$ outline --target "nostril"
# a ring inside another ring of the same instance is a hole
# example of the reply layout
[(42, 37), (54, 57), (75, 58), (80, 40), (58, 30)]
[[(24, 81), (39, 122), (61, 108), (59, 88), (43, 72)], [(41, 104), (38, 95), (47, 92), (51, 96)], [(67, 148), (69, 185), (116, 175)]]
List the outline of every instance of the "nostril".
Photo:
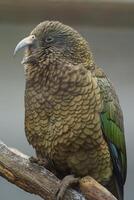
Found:
[(36, 38), (35, 35), (32, 35), (32, 39), (35, 39)]

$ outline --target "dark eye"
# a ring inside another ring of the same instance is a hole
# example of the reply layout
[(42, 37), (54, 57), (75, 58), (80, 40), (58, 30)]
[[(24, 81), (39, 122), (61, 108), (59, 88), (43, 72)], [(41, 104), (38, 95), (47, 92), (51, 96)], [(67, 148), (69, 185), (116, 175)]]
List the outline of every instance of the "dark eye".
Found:
[(48, 43), (49, 43), (53, 41), (55, 39), (51, 36), (49, 36), (44, 40)]

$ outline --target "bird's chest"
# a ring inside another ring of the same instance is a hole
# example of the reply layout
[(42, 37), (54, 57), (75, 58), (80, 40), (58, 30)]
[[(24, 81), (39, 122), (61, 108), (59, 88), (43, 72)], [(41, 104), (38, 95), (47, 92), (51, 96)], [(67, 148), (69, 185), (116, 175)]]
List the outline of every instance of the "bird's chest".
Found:
[(26, 135), (28, 140), (30, 144), (32, 144), (34, 148), (39, 149), (39, 151), (43, 151), (43, 153), (50, 154), (53, 150), (54, 147), (58, 146), (58, 143), (61, 132), (65, 131), (66, 127), (63, 127), (63, 123), (65, 116), (67, 108), (63, 110), (62, 107), (61, 98), (55, 98), (54, 95), (50, 94), (50, 91), (47, 91), (44, 87), (43, 89), (38, 86), (34, 87), (27, 90), (26, 89), (25, 98), (25, 125)]
[(32, 144), (35, 149), (40, 152), (43, 156), (47, 155), (50, 159), (54, 160), (58, 163), (66, 163), (66, 158), (78, 151), (84, 143), (87, 137), (90, 138), (91, 136), (91, 141), (96, 139), (92, 136), (95, 126), (98, 130), (99, 116), (95, 113), (100, 111), (101, 104), (99, 96), (99, 92), (98, 88), (95, 83), (89, 76), (83, 77), (77, 76), (73, 72), (73, 75), (67, 76), (64, 79), (59, 85), (56, 80), (61, 80), (57, 79), (52, 83), (50, 82), (48, 87), (42, 87), (40, 83), (31, 88), (27, 88), (25, 96), (25, 110), (26, 112), (25, 119), (26, 135), (30, 144)]

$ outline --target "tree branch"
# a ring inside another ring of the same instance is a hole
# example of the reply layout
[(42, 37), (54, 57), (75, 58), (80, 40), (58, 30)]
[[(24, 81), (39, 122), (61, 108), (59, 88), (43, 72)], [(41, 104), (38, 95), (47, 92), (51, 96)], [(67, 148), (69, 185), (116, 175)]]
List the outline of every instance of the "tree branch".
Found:
[[(0, 140), (0, 176), (1, 176), (10, 182), (30, 193), (35, 194), (41, 197), (46, 200), (56, 200), (55, 195), (60, 185), (60, 180), (56, 177), (50, 172), (44, 168), (30, 162), (28, 156), (23, 154), (17, 150), (16, 149), (12, 149), (8, 147), (2, 142)], [(80, 185), (81, 191), (83, 191), (87, 199), (98, 200), (116, 200), (116, 198), (102, 186), (93, 179), (91, 177), (87, 177), (80, 180)], [(77, 192), (77, 191), (70, 189), (68, 189), (65, 194), (64, 200), (85, 200), (84, 196)]]

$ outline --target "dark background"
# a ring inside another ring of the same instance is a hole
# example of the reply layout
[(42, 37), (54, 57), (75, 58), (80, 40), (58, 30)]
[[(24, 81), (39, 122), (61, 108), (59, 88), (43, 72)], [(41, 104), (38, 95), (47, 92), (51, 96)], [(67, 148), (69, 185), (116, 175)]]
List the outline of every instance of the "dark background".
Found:
[[(97, 64), (103, 68), (113, 82), (119, 96), (121, 105), (124, 113), (124, 117), (128, 158), (128, 173), (127, 182), (125, 188), (125, 199), (128, 200), (133, 199), (134, 191), (134, 184), (133, 186), (134, 175), (133, 171), (134, 167), (134, 138), (133, 133), (134, 89), (134, 31), (133, 27), (134, 19), (134, 7), (133, 3), (127, 3), (133, 1), (126, 1), (126, 3), (112, 3), (116, 1), (109, 1), (105, 3), (99, 0), (99, 4), (88, 1), (78, 2), (75, 0), (73, 4), (67, 1), (64, 3), (66, 4), (55, 1), (46, 1), (43, 5), (43, 1), (39, 0), (39, 4), (36, 11), (37, 2), (30, 0), (28, 4), (24, 1), (17, 4), (15, 0), (11, 1), (0, 1), (0, 139), (9, 146), (12, 146), (29, 155), (33, 155), (34, 152), (27, 142), (25, 137), (24, 128), (24, 89), (25, 83), (23, 67), (20, 63), (22, 58), (23, 53), (21, 52), (17, 57), (13, 57), (13, 51), (18, 41), (24, 37), (41, 21), (49, 19), (59, 20), (75, 28), (88, 40)], [(0, 200), (37, 200), (41, 198), (27, 193), (6, 181), (0, 177)]]

